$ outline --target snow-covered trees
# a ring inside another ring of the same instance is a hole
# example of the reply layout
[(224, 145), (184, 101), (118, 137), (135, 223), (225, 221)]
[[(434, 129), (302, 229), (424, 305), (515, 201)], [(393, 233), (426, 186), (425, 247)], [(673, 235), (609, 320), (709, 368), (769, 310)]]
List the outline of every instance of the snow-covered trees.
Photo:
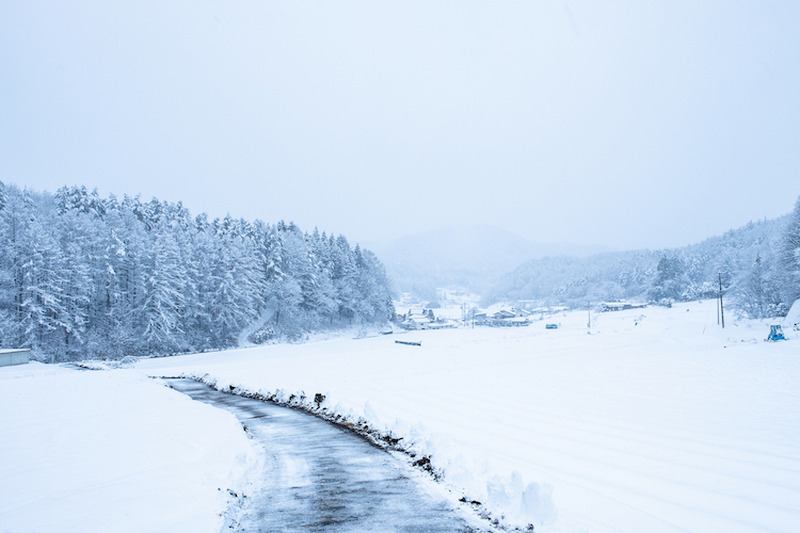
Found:
[(781, 275), (783, 288), (784, 302), (788, 307), (796, 300), (800, 297), (800, 198), (798, 198), (793, 211), (789, 218), (780, 247), (778, 259), (778, 265)]
[(154, 227), (155, 236), (145, 266), (147, 273), (147, 280), (145, 288), (145, 296), (142, 308), (137, 310), (140, 320), (138, 325), (143, 329), (144, 347), (147, 353), (157, 353), (161, 351), (171, 352), (189, 349), (184, 344), (185, 332), (183, 328), (183, 320), (187, 314), (188, 295), (192, 294), (193, 281), (187, 274), (188, 259), (182, 256), (177, 236), (168, 223), (162, 222)]
[(684, 263), (679, 257), (664, 255), (659, 260), (656, 269), (656, 274), (653, 285), (648, 293), (648, 298), (652, 301), (677, 300), (682, 299), (683, 293), (689, 281)]
[(82, 187), (63, 187), (54, 195), (35, 195), (0, 183), (0, 346), (31, 347), (44, 359), (65, 360), (94, 356), (117, 357), (129, 354), (164, 354), (182, 351), (226, 348), (242, 340), (263, 341), (283, 336), (297, 339), (312, 330), (388, 320), (393, 312), (383, 266), (367, 252), (351, 248), (345, 238), (304, 233), (293, 224), (268, 225), (260, 221), (252, 223), (227, 217), (210, 221), (204, 214), (193, 219), (183, 205), (153, 200), (144, 204), (138, 198), (104, 199)]
[(765, 264), (760, 255), (757, 255), (749, 272), (743, 273), (735, 288), (734, 295), (734, 304), (739, 311), (749, 318), (764, 318), (785, 314), (788, 309), (781, 301), (781, 292), (772, 270)]
[(357, 272), (355, 287), (357, 300), (356, 309), (356, 316), (365, 317), (371, 322), (381, 321), (394, 312), (394, 308), (390, 293), (386, 290), (388, 283), (384, 267), (373, 253), (367, 250), (363, 250), (357, 245), (354, 251), (355, 261)]
[(800, 208), (796, 208), (793, 215), (770, 221), (751, 222), (743, 227), (687, 247), (658, 251), (646, 250), (600, 254), (586, 258), (562, 257), (543, 258), (525, 263), (499, 281), (486, 298), (486, 302), (521, 299), (538, 300), (544, 305), (585, 305), (590, 302), (628, 298), (654, 301), (669, 300), (682, 301), (716, 297), (718, 293), (720, 272), (724, 291), (734, 297), (731, 301), (750, 317), (780, 314), (800, 293)]

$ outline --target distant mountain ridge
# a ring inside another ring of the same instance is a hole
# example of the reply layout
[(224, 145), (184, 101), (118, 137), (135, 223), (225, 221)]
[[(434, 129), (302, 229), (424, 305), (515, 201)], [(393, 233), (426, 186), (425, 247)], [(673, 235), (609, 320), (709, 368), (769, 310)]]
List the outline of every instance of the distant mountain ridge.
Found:
[(610, 301), (626, 298), (647, 299), (657, 277), (664, 266), (659, 263), (664, 259), (672, 262), (679, 271), (674, 274), (676, 284), (681, 287), (676, 299), (691, 299), (711, 297), (717, 293), (719, 272), (725, 287), (741, 284), (753, 267), (757, 257), (768, 263), (778, 248), (789, 217), (785, 215), (776, 219), (754, 222), (695, 244), (677, 248), (658, 250), (640, 250), (604, 253), (582, 258), (566, 257), (533, 259), (499, 278), (492, 288), (482, 294), (485, 303), (523, 299), (536, 300), (544, 304), (585, 305), (589, 302)]
[(602, 247), (582, 246), (565, 243), (536, 243), (509, 231), (494, 226), (482, 225), (478, 226), (440, 229), (402, 237), (388, 242), (369, 242), (364, 244), (378, 256), (385, 266), (394, 288), (398, 293), (409, 292), (421, 298), (434, 299), (438, 287), (458, 286), (482, 295), (500, 276), (513, 270), (526, 261), (551, 256), (567, 256), (582, 257), (603, 251)]

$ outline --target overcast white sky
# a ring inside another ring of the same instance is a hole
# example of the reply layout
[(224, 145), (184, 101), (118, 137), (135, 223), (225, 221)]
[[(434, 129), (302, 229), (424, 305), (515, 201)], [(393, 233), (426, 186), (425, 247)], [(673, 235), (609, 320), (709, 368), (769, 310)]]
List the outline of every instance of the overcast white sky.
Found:
[(789, 213), (800, 193), (800, 1), (686, 1), (395, 1), (144, 1), (0, 0), (0, 180), (50, 192), (65, 184), (78, 184), (108, 192), (183, 201), (194, 213), (289, 221), (346, 235), (352, 240), (378, 240), (460, 223), (498, 225), (537, 241), (597, 244), (615, 248), (658, 247), (688, 244), (756, 219)]

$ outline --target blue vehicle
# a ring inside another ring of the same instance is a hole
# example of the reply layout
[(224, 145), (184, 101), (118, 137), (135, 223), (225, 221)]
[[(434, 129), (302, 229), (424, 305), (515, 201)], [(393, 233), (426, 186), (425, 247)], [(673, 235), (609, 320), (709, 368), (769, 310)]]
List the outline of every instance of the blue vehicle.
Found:
[(771, 325), (770, 328), (771, 328), (769, 336), (766, 340), (770, 341), (785, 340), (785, 338), (782, 331), (782, 327), (779, 325)]

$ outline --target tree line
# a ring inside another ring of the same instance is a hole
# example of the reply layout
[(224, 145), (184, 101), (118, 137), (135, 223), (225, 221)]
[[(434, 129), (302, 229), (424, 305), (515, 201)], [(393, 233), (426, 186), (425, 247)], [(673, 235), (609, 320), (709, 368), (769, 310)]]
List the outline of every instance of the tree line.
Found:
[(585, 258), (551, 257), (527, 262), (501, 279), (485, 298), (486, 302), (527, 299), (539, 301), (543, 305), (567, 305), (578, 307), (597, 302), (636, 299), (665, 304), (673, 302), (713, 298), (719, 294), (721, 280), (723, 292), (732, 306), (741, 314), (749, 318), (761, 318), (785, 315), (792, 303), (800, 297), (800, 197), (792, 213), (774, 220), (754, 222), (694, 245), (669, 250), (640, 250), (599, 254)]
[(31, 348), (40, 359), (60, 361), (101, 357), (117, 358), (127, 355), (159, 355), (227, 348), (243, 343), (262, 343), (280, 339), (297, 340), (314, 331), (385, 322), (394, 315), (389, 285), (382, 263), (370, 252), (350, 244), (345, 237), (302, 231), (292, 223), (271, 224), (228, 217), (211, 220), (205, 213), (194, 217), (182, 204), (156, 200), (143, 202), (137, 197), (102, 197), (81, 187), (63, 187), (54, 194), (33, 192), (0, 182), (0, 346)]

